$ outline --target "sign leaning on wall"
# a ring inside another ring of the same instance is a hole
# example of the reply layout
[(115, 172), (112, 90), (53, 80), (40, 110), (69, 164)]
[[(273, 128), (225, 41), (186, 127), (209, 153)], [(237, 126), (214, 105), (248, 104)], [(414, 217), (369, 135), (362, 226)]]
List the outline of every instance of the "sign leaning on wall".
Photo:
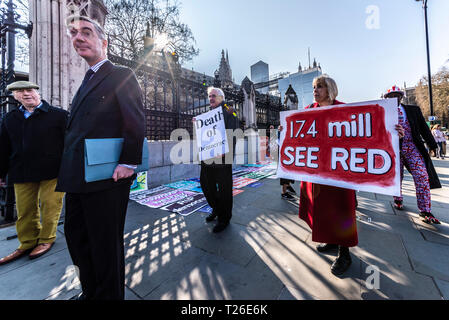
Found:
[(299, 111), (289, 111), (281, 112), (281, 125), (285, 128), (281, 131), (280, 142), (280, 156), (277, 176), (300, 181), (305, 181), (351, 189), (397, 196), (400, 195), (399, 148), (399, 138), (394, 126), (398, 123), (397, 100), (389, 99), (380, 100), (307, 109)]
[(215, 108), (215, 109), (197, 116), (196, 115), (194, 125), (195, 129), (198, 151), (200, 161), (204, 161), (210, 159), (223, 155), (229, 151), (226, 132), (225, 128), (224, 117), (222, 108)]

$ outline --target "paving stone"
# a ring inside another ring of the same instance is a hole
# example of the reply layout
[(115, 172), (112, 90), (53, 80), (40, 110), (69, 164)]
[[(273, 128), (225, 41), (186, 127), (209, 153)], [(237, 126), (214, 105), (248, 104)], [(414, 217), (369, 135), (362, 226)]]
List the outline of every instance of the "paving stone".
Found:
[(15, 223), (14, 225), (2, 228), (0, 228), (0, 241), (5, 240), (6, 238), (16, 234), (16, 230)]
[(449, 236), (441, 234), (436, 232), (430, 231), (423, 229), (421, 229), (421, 233), (422, 233), (426, 241), (437, 243), (444, 245), (449, 246)]
[(134, 232), (139, 232), (142, 230), (153, 229), (167, 222), (170, 227), (168, 229), (169, 234), (177, 233), (178, 229), (191, 233), (195, 232), (198, 228), (206, 227), (205, 220), (206, 215), (197, 211), (187, 216), (182, 216), (176, 213), (165, 211), (158, 209), (154, 209), (143, 206), (136, 203), (135, 206), (143, 207), (136, 210), (129, 210), (131, 214), (128, 214), (126, 219), (124, 237), (126, 238), (130, 234)]
[(246, 266), (253, 256), (263, 247), (269, 236), (268, 233), (261, 230), (255, 230), (246, 228), (238, 224), (234, 224), (231, 219), (230, 225), (223, 231), (219, 233), (213, 233), (212, 230), (215, 223), (209, 224), (207, 228), (201, 228), (195, 233), (191, 235), (191, 241), (192, 245), (209, 253), (222, 257), (227, 260), (243, 266)]
[[(363, 300), (378, 300), (382, 299), (395, 300), (441, 300), (441, 296), (431, 277), (418, 274), (414, 272), (401, 269), (397, 269), (392, 272), (380, 269), (379, 277), (378, 288), (372, 287), (368, 287), (368, 285), (375, 286), (375, 281), (368, 277), (375, 276), (372, 270), (366, 274), (368, 284), (362, 285), (362, 292), (361, 296)], [(362, 267), (364, 271), (369, 265), (363, 262)]]
[(355, 194), (357, 195), (357, 199), (365, 199), (363, 198), (371, 199), (375, 200), (375, 194), (370, 192), (359, 191)]
[(282, 291), (277, 300), (317, 300), (317, 298), (302, 290), (295, 288), (287, 286), (285, 286)]
[(53, 254), (43, 256), (30, 263), (23, 265), (18, 269), (13, 272), (2, 273), (0, 276), (0, 300), (20, 300), (24, 299), (31, 300), (41, 300), (54, 295), (65, 288), (67, 280), (66, 277), (66, 268), (72, 264), (72, 261), (67, 250), (62, 250)]
[(445, 300), (449, 300), (449, 281), (446, 281), (438, 279), (434, 279), (437, 285)]
[(403, 241), (415, 272), (444, 280), (449, 282), (449, 246), (427, 241)]
[(381, 231), (385, 231), (395, 233), (399, 235), (404, 239), (408, 239), (418, 241), (424, 239), (414, 223), (412, 219), (407, 216), (387, 215), (381, 213), (377, 213), (377, 211), (362, 209), (358, 209), (357, 213), (358, 221), (358, 225), (363, 224)]
[(75, 289), (67, 290), (65, 286), (64, 287), (61, 291), (59, 291), (52, 295), (46, 298), (46, 300), (69, 300), (73, 297), (79, 294), (83, 290), (79, 289)]
[(256, 230), (262, 230), (268, 233), (273, 233), (273, 232), (281, 234), (289, 235), (298, 240), (304, 241), (310, 234), (310, 229), (307, 224), (296, 215), (286, 214), (282, 214), (278, 212), (273, 212), (272, 210), (268, 209), (264, 211), (260, 209), (252, 207), (247, 209), (244, 213), (234, 217), (232, 222), (237, 223)]
[(142, 298), (140, 297), (132, 291), (132, 290), (125, 286), (125, 300), (142, 300)]
[(409, 261), (408, 256), (403, 244), (402, 239), (399, 235), (391, 232), (380, 231), (374, 227), (358, 222), (358, 230), (359, 244), (351, 250), (367, 264), (377, 266), (380, 270), (393, 273), (399, 270), (406, 270), (413, 271)]
[(147, 295), (160, 285), (169, 277), (181, 273), (184, 268), (192, 268), (199, 263), (200, 258), (206, 253), (202, 250), (192, 247), (189, 233), (180, 229), (176, 231), (170, 227), (170, 222), (166, 220), (157, 225), (156, 228), (136, 231), (129, 234), (125, 241), (126, 245), (125, 250), (125, 284), (136, 293), (139, 297), (143, 297)]
[[(58, 235), (54, 244), (50, 251), (44, 255), (34, 260), (30, 260), (28, 256), (23, 256), (16, 260), (4, 265), (0, 266), (0, 276), (7, 274), (11, 271), (14, 271), (15, 269), (22, 270), (21, 267), (28, 265), (33, 265), (35, 262), (57, 253), (63, 250), (66, 250), (67, 248), (65, 237)], [(16, 237), (15, 239), (7, 241), (7, 240), (0, 241), (0, 256), (2, 257), (7, 255), (11, 253), (21, 245)]]
[(171, 277), (144, 299), (149, 300), (242, 300), (275, 300), (279, 295), (283, 286), (282, 282), (272, 273), (258, 273), (214, 255), (209, 254), (205, 254), (197, 265), (192, 268), (184, 268), (183, 272)]
[(316, 244), (311, 241), (309, 236), (306, 242), (298, 241), (291, 241), (291, 237), (273, 234), (263, 248), (257, 253), (258, 257), (254, 258), (247, 267), (255, 272), (272, 272), (287, 286), (295, 288), (306, 294), (317, 297), (319, 299), (360, 299), (360, 285), (361, 263), (357, 256), (352, 255), (352, 264), (346, 273), (341, 277), (334, 276), (330, 270), (330, 266), (336, 257), (318, 253), (315, 248)]
[(373, 210), (377, 213), (387, 214), (389, 215), (393, 215), (395, 214), (391, 206), (390, 202), (386, 201), (382, 201), (366, 198), (358, 198), (358, 205), (357, 210), (359, 211), (364, 209), (367, 210)]

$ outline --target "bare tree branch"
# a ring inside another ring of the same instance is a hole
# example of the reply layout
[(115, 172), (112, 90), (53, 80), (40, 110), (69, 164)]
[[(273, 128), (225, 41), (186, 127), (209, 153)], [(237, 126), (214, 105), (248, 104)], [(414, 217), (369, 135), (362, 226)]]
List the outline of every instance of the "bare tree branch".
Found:
[(182, 62), (191, 60), (194, 56), (198, 55), (199, 51), (195, 46), (195, 40), (190, 28), (179, 20), (179, 14), (180, 2), (177, 0), (105, 0), (104, 2), (108, 9), (109, 15), (107, 16), (105, 28), (110, 35), (115, 34), (110, 39), (111, 52), (121, 51), (124, 58), (137, 59), (144, 54), (144, 37), (148, 26), (149, 36), (154, 39), (162, 35), (166, 35), (168, 41), (173, 44), (173, 48), (176, 52)]

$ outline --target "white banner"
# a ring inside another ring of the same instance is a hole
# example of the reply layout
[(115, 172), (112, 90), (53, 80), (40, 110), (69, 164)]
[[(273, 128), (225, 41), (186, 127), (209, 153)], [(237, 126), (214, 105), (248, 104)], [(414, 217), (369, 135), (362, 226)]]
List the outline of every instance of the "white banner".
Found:
[(286, 111), (280, 113), (280, 122), (283, 127), (280, 138), (280, 150), (279, 165), (277, 173), (278, 177), (300, 181), (304, 181), (350, 189), (396, 196), (400, 196), (400, 173), (399, 138), (395, 126), (398, 122), (398, 112), (396, 99), (379, 100), (307, 109), (299, 111)]
[(229, 152), (224, 120), (223, 109), (219, 107), (195, 117), (194, 126), (196, 130), (196, 137), (200, 162), (201, 161), (211, 159), (222, 155)]

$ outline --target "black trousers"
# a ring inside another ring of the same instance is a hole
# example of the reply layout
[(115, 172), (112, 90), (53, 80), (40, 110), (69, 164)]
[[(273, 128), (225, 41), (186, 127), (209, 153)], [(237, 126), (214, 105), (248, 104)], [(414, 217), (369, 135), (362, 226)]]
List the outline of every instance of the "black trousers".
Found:
[(64, 227), (67, 244), (73, 262), (80, 270), (80, 280), (83, 292), (88, 299), (103, 300), (124, 300), (124, 283), (125, 279), (124, 268), (124, 244), (123, 237), (126, 212), (131, 182), (107, 190), (90, 193), (80, 194), (66, 193), (66, 210)]
[(232, 216), (233, 199), (232, 192), (233, 185), (232, 174), (232, 165), (210, 166), (202, 164), (201, 167), (200, 181), (201, 187), (208, 203), (215, 213), (217, 213), (219, 223), (225, 223), (229, 222)]

